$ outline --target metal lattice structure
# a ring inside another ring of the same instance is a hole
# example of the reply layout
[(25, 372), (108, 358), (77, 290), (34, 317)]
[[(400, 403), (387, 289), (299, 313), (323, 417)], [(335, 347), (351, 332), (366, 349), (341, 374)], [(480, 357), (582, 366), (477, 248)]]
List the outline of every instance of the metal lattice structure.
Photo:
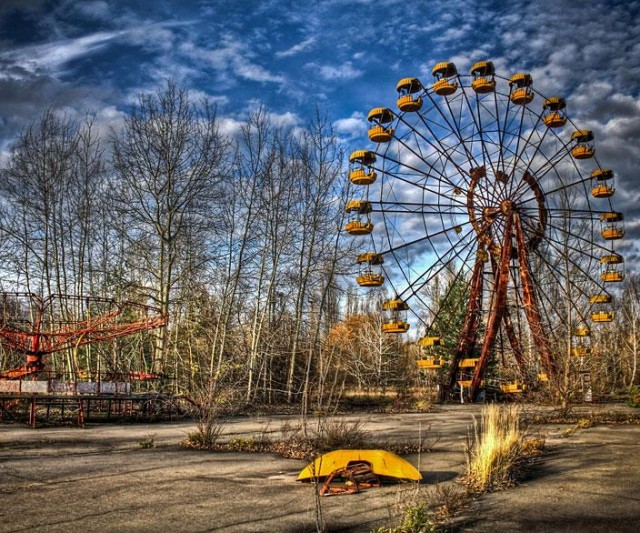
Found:
[(55, 295), (44, 297), (31, 293), (21, 292), (2, 292), (0, 296), (0, 342), (4, 347), (25, 355), (25, 365), (0, 373), (0, 379), (18, 379), (24, 376), (40, 372), (45, 368), (43, 358), (50, 354), (106, 341), (120, 337), (161, 327), (167, 321), (156, 308), (140, 303), (87, 296)]
[[(536, 380), (547, 380), (555, 376), (559, 349), (566, 350), (583, 366), (589, 351), (590, 323), (613, 321), (611, 284), (624, 279), (624, 260), (613, 246), (624, 234), (623, 215), (612, 207), (614, 172), (602, 167), (596, 155), (593, 132), (580, 128), (567, 116), (564, 98), (543, 96), (535, 89), (531, 75), (520, 72), (508, 78), (497, 75), (491, 61), (476, 62), (468, 75), (459, 74), (453, 62), (442, 62), (432, 69), (434, 80), (426, 85), (416, 78), (405, 78), (398, 83), (397, 111), (382, 106), (369, 111), (369, 138), (376, 146), (351, 153), (349, 175), (356, 197), (345, 206), (351, 216), (345, 231), (363, 237), (363, 253), (358, 256), (358, 284), (367, 288), (389, 284), (395, 296), (382, 305), (390, 316), (382, 331), (404, 334), (410, 327), (407, 314), (412, 312), (425, 334), (418, 342), (428, 354), (418, 363), (421, 368), (434, 370), (448, 366), (445, 388), (466, 387), (472, 399), (477, 396), (491, 361), (509, 359), (518, 379), (501, 387), (506, 392), (519, 392)], [(446, 346), (446, 359), (433, 355), (443, 343), (442, 311), (454, 294), (464, 294), (463, 304), (456, 303), (464, 318), (453, 346)], [(446, 271), (451, 273), (448, 289), (436, 303), (425, 292)]]

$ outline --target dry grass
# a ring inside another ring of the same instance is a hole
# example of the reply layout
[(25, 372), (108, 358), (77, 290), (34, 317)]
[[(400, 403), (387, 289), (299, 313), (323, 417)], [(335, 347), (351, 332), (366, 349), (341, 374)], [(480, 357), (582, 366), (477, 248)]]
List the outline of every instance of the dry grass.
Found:
[(516, 405), (503, 406), (489, 405), (483, 409), (479, 422), (474, 419), (474, 430), (469, 440), (467, 451), (467, 471), (463, 481), (472, 491), (483, 492), (500, 489), (514, 484), (518, 475), (522, 472), (523, 466), (527, 459), (540, 454), (545, 442), (541, 439), (534, 439), (529, 437), (525, 429), (521, 425), (521, 408)]
[(397, 524), (395, 527), (378, 528), (374, 533), (428, 533), (449, 530), (456, 520), (468, 507), (471, 501), (471, 496), (465, 489), (456, 484), (435, 485), (429, 489), (417, 484), (409, 488), (402, 487), (397, 494), (397, 502), (390, 512)]

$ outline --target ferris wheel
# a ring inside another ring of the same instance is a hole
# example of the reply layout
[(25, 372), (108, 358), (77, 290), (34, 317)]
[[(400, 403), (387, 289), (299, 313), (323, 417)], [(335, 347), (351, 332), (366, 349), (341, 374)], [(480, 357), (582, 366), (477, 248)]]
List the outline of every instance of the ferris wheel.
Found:
[[(518, 393), (537, 380), (545, 381), (556, 375), (559, 355), (566, 354), (583, 367), (590, 353), (591, 324), (613, 321), (611, 287), (624, 279), (624, 259), (614, 246), (624, 235), (623, 214), (613, 209), (614, 173), (597, 160), (593, 131), (579, 128), (567, 115), (565, 99), (540, 95), (528, 73), (517, 73), (508, 78), (497, 75), (490, 60), (475, 63), (467, 76), (459, 73), (453, 62), (440, 62), (432, 68), (433, 80), (427, 84), (414, 77), (397, 82), (397, 110), (379, 106), (368, 112), (369, 138), (374, 146), (351, 153), (349, 174), (354, 196), (345, 207), (350, 216), (345, 231), (362, 239), (362, 252), (357, 258), (359, 286), (368, 287), (388, 285), (395, 296), (382, 304), (389, 319), (381, 326), (386, 333), (405, 333), (415, 322), (427, 357), (419, 362), (424, 369), (448, 368), (446, 388), (466, 387), (470, 398), (475, 398), (489, 369), (498, 362), (512, 369), (517, 379), (501, 388)], [(431, 288), (447, 274), (447, 281), (436, 300), (429, 296)], [(450, 319), (451, 311), (462, 319), (455, 332)]]

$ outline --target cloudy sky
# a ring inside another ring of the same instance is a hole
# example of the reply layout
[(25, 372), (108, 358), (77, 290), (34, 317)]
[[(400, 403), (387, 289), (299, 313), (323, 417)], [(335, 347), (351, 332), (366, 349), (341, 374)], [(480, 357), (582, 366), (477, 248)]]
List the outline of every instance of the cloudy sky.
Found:
[[(261, 101), (282, 124), (305, 123), (318, 105), (331, 118), (338, 133), (356, 148), (366, 140), (366, 113), (372, 106), (394, 106), (396, 81), (411, 75), (431, 82), (431, 66), (442, 60), (453, 60), (463, 73), (478, 59), (491, 59), (504, 77), (518, 71), (530, 71), (537, 91), (567, 98), (570, 118), (596, 133), (599, 160), (617, 170), (616, 208), (625, 212), (628, 235), (640, 235), (636, 216), (640, 211), (639, 171), (640, 167), (640, 2), (617, 1), (529, 0), (494, 1), (468, 0), (262, 0), (1, 0), (0, 9), (0, 153), (5, 152), (12, 139), (51, 103), (73, 114), (94, 111), (102, 124), (116, 126), (138, 93), (157, 89), (169, 78), (216, 102), (225, 128), (231, 130)], [(624, 243), (629, 260), (635, 255), (633, 238)]]

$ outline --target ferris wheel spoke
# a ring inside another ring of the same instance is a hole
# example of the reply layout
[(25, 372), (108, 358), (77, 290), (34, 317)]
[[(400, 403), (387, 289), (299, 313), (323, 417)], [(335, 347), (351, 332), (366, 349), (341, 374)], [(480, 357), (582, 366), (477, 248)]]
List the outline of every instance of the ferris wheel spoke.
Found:
[[(434, 105), (440, 116), (445, 122), (452, 133), (457, 139), (458, 145), (462, 147), (465, 156), (467, 160), (477, 163), (472, 153), (468, 151), (466, 144), (461, 134), (460, 128), (455, 119), (455, 115), (452, 110), (449, 100), (445, 99), (448, 111), (453, 121), (450, 122), (440, 107), (436, 105), (432, 93), (427, 93), (428, 97)], [(438, 140), (438, 136), (433, 134), (433, 132), (425, 120), (421, 117), (423, 123), (431, 135)], [(456, 166), (461, 176), (467, 178), (466, 174), (457, 164)]]
[[(430, 234), (425, 235), (410, 241), (395, 246), (391, 246), (382, 253), (384, 254), (397, 252), (406, 248), (410, 247), (428, 240), (431, 244), (431, 239), (439, 236), (443, 236), (447, 233), (453, 231), (455, 232), (455, 225)], [(474, 233), (473, 227), (465, 234), (460, 236), (460, 241), (469, 240), (468, 238)], [(437, 247), (432, 244), (432, 248), (436, 254), (437, 252)], [(457, 244), (452, 244), (448, 251), (451, 251)], [(461, 226), (470, 224), (470, 222), (466, 222), (459, 225)], [(446, 251), (443, 255), (446, 255)]]
[[(566, 327), (569, 326), (564, 315), (556, 311), (558, 309), (557, 302), (553, 302), (547, 291), (541, 290), (541, 282), (537, 280), (535, 284), (536, 290), (536, 296), (539, 302), (546, 305), (547, 309), (555, 311), (554, 315), (560, 323)], [(546, 314), (543, 314), (543, 318), (545, 325), (545, 330), (548, 335), (553, 335), (553, 333), (556, 329), (557, 325), (551, 319), (551, 313), (547, 312)], [(524, 308), (524, 303), (521, 292), (515, 294), (517, 299), (520, 303), (522, 308)], [(554, 272), (551, 274), (555, 281), (554, 285), (557, 285), (557, 279)]]
[[(421, 184), (414, 182), (403, 176), (391, 171), (386, 171), (385, 174), (398, 180), (403, 182), (414, 186), (426, 192), (433, 194), (438, 197), (457, 202), (461, 207), (465, 204), (459, 200), (454, 200), (449, 196), (439, 191)], [(395, 163), (400, 164), (399, 162), (389, 157), (385, 157), (386, 160), (391, 161)], [(438, 178), (424, 174), (422, 174), (426, 177), (430, 177), (434, 179), (434, 181), (440, 181)], [(409, 165), (403, 165), (407, 168), (412, 169)], [(417, 169), (413, 169), (417, 173), (421, 173)]]
[[(445, 147), (440, 141), (436, 144), (431, 141), (430, 138), (420, 132), (415, 132), (416, 137), (424, 141), (428, 145), (432, 147), (438, 154), (438, 159), (442, 158), (448, 163), (452, 164), (457, 170), (460, 176), (466, 178), (465, 172), (450, 155), (451, 150), (455, 150), (455, 147)], [(432, 168), (435, 168), (433, 166), (426, 162), (422, 154), (417, 153), (413, 148), (407, 145), (402, 138), (397, 138), (398, 142), (404, 146), (408, 150), (419, 158)], [(440, 177), (453, 188), (458, 185), (451, 180), (449, 180), (447, 176), (441, 172), (439, 172)], [(420, 119), (431, 135), (433, 135), (427, 123), (420, 114)], [(400, 120), (406, 124), (408, 124), (401, 116)]]
[[(431, 269), (426, 270), (423, 274), (410, 283), (407, 287), (400, 295), (401, 297), (406, 295), (413, 296), (426, 286), (426, 284), (433, 280), (435, 276), (444, 270), (454, 260), (459, 258), (465, 265), (473, 252), (473, 241), (468, 241), (460, 247), (453, 246), (445, 253), (438, 256), (438, 260), (432, 264), (432, 268), (438, 267), (432, 275), (428, 275)], [(466, 255), (462, 256), (466, 251)]]
[[(591, 176), (583, 177), (575, 181), (568, 183), (564, 183), (558, 187), (549, 191), (545, 192), (545, 198), (550, 198), (558, 193), (570, 190), (574, 187), (582, 186), (584, 187), (587, 182), (591, 180)], [(531, 198), (521, 199), (518, 196), (519, 205), (523, 205), (535, 200), (537, 199), (532, 197)]]
[[(583, 236), (583, 232), (581, 232), (577, 229), (573, 231), (564, 228), (554, 224), (549, 224), (550, 228), (567, 236), (566, 238), (567, 242), (570, 238), (575, 243), (581, 242), (587, 247), (592, 248), (595, 246), (601, 251), (605, 253), (609, 253), (609, 248), (603, 246), (593, 240)], [(558, 239), (553, 238), (549, 235), (549, 240), (556, 243), (559, 246), (567, 246), (572, 251), (587, 255), (582, 249), (570, 245)], [(599, 261), (600, 258), (590, 253), (588, 256)], [(529, 228), (533, 228), (526, 219), (524, 222)]]
[[(553, 286), (561, 292), (564, 300), (569, 301), (575, 300), (574, 293), (577, 291), (586, 301), (591, 295), (584, 290), (580, 285), (572, 284), (569, 288), (565, 287), (569, 274), (547, 260), (538, 253), (538, 256), (547, 269), (548, 274), (553, 278)], [(569, 323), (557, 309), (559, 305), (557, 301), (553, 302), (546, 291), (538, 290), (538, 295), (547, 300), (551, 309), (557, 310), (556, 315), (563, 323), (566, 327), (571, 325)], [(578, 313), (583, 321), (585, 321), (585, 315), (577, 308), (572, 311)]]

